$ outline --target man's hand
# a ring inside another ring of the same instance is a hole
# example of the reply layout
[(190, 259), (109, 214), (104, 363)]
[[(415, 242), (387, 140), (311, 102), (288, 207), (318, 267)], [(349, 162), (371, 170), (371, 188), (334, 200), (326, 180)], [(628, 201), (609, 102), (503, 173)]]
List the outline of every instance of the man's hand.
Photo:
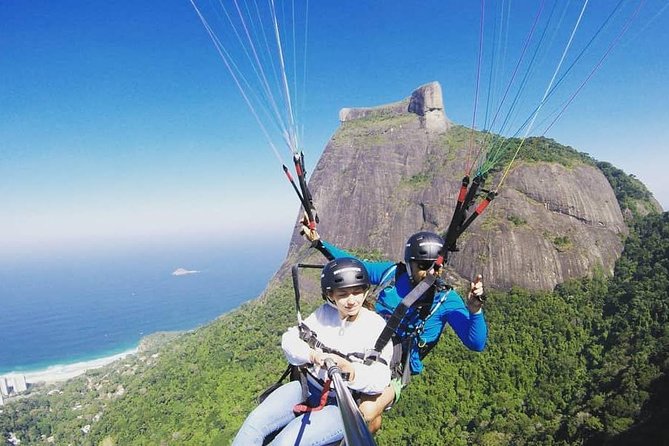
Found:
[(313, 242), (320, 239), (320, 237), (315, 228), (311, 229), (309, 225), (310, 223), (308, 217), (305, 213), (301, 221), (301, 229), (300, 234), (304, 236), (308, 241)]
[(485, 300), (484, 290), (483, 286), (482, 275), (478, 274), (474, 281), (470, 285), (470, 291), (467, 298), (467, 306), (471, 314), (472, 313), (477, 313), (482, 307), (483, 303)]

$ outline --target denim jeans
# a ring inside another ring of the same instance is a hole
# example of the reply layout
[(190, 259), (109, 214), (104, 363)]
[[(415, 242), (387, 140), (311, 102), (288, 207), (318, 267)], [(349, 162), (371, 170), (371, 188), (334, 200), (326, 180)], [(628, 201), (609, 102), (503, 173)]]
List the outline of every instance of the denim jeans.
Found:
[[(338, 408), (333, 398), (328, 400), (328, 404), (319, 411), (309, 412), (296, 417), (293, 411), (294, 405), (303, 403), (302, 389), (299, 381), (292, 381), (275, 390), (258, 406), (251, 412), (238, 432), (232, 444), (234, 446), (243, 446), (262, 445), (265, 438), (278, 429), (282, 429), (268, 445), (275, 446), (318, 446), (335, 444), (343, 438), (344, 433), (343, 422)], [(308, 401), (309, 406), (316, 406), (320, 397), (320, 391), (310, 386)]]

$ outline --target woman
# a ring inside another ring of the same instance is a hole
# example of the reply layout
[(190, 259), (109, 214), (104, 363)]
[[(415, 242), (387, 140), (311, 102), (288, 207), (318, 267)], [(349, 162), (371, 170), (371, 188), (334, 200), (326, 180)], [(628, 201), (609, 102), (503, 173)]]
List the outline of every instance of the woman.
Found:
[[(372, 395), (381, 393), (390, 381), (389, 365), (393, 348), (388, 344), (381, 354), (381, 361), (366, 363), (356, 359), (373, 349), (375, 342), (385, 325), (385, 321), (373, 311), (363, 307), (370, 285), (368, 274), (362, 263), (355, 258), (340, 258), (326, 264), (321, 275), (321, 289), (325, 303), (305, 319), (302, 327), (292, 327), (285, 332), (282, 338), (282, 347), (289, 362), (297, 366), (306, 366), (306, 388), (308, 397), (305, 405), (302, 386), (299, 381), (293, 381), (280, 387), (268, 396), (246, 419), (233, 442), (235, 446), (262, 445), (266, 438), (275, 431), (281, 429), (269, 445), (296, 445), (315, 446), (329, 444), (343, 439), (344, 429), (334, 392), (328, 391), (327, 374), (324, 362), (328, 358), (334, 361), (344, 373), (349, 375), (347, 385), (353, 393)], [(320, 347), (314, 348), (304, 339), (307, 332), (315, 333)]]

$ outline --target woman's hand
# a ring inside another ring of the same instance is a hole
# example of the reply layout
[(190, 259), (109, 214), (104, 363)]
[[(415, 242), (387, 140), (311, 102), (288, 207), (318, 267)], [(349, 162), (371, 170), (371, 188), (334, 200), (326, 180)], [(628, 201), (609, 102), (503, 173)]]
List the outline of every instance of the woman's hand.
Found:
[(327, 357), (329, 357), (329, 355), (319, 350), (312, 349), (310, 353), (310, 362), (315, 365), (322, 367), (324, 366), (324, 362)]
[(326, 368), (325, 362), (326, 358), (332, 360), (340, 369), (342, 373), (349, 375), (348, 381), (350, 382), (354, 380), (355, 374), (355, 369), (351, 362), (340, 356), (334, 354), (326, 353), (316, 350), (312, 350), (310, 356), (312, 364), (317, 365), (322, 368)]

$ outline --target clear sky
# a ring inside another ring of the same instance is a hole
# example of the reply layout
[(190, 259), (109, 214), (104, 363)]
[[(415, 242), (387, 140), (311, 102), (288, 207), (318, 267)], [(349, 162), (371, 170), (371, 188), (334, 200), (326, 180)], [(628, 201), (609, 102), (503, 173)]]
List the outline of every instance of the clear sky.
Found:
[[(64, 247), (236, 238), (257, 235), (289, 237), (299, 205), (274, 155), (188, 0), (94, 2), (77, 0), (3, 0), (0, 9), (0, 252), (33, 252)], [(431, 1), (310, 1), (305, 93), (300, 119), (304, 129), (303, 145), (308, 169), (312, 168), (337, 125), (339, 108), (377, 105), (402, 99), (423, 83), (440, 81), (447, 115), (457, 123), (472, 125), (479, 41), (480, 2)], [(647, 0), (626, 34), (546, 136), (611, 163), (643, 180), (666, 210), (669, 206), (669, 81), (669, 16), (665, 0)], [(510, 11), (507, 32), (495, 29), (508, 45), (495, 55), (499, 72), (511, 73), (540, 1), (518, 0)], [(563, 94), (574, 93), (639, 2), (630, 0), (586, 56)], [(573, 43), (577, 52), (601, 25), (616, 1), (590, 0)], [(563, 49), (584, 1), (577, 1), (563, 16), (547, 38)], [(553, 71), (545, 68), (527, 88), (539, 102)], [(487, 1), (486, 29), (490, 31), (496, 13), (510, 3)], [(560, 51), (541, 55), (546, 67), (558, 64)], [(483, 120), (484, 87), (489, 78), (482, 74), (478, 115)], [(285, 161), (290, 161), (289, 149), (279, 146)], [(547, 0), (544, 18), (554, 2)]]

